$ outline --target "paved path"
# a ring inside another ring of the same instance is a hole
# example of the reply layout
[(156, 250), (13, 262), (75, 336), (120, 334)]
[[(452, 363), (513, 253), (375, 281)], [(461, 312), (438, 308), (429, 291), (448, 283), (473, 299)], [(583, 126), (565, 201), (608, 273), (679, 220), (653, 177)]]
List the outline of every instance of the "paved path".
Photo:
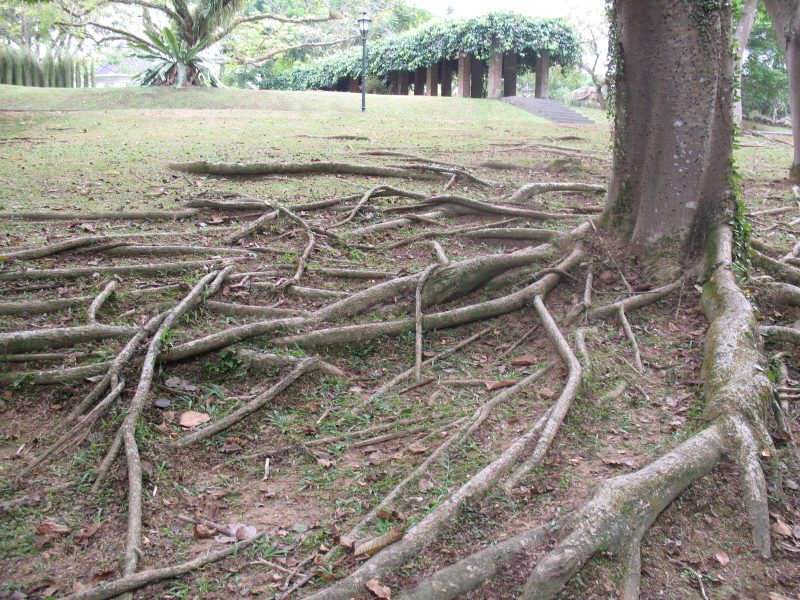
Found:
[(557, 123), (578, 124), (595, 124), (594, 121), (583, 115), (554, 100), (533, 98), (515, 96), (513, 97), (503, 97), (501, 100), (533, 114)]

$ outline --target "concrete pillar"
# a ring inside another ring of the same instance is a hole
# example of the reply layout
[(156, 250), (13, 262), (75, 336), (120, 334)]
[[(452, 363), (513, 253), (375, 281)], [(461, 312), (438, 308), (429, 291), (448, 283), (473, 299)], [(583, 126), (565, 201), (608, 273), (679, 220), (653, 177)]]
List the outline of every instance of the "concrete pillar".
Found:
[(517, 80), (517, 56), (514, 52), (504, 53), (503, 60), (503, 97), (516, 96)]
[(438, 86), (439, 64), (437, 63), (426, 69), (426, 87), (425, 96), (438, 96)]
[(535, 98), (548, 98), (550, 58), (549, 51), (542, 50), (537, 53), (536, 68), (535, 93)]
[(487, 97), (491, 99), (496, 99), (502, 96), (502, 88), (501, 88), (503, 56), (499, 49), (499, 40), (493, 37), (488, 66), (487, 87)]
[(409, 91), (409, 71), (401, 71), (399, 74), (399, 95), (407, 96)]
[(477, 59), (473, 55), (472, 59), (471, 70), (471, 98), (483, 98), (483, 86), (485, 66), (485, 61)]
[(441, 62), (441, 96), (448, 97), (452, 96), (452, 86), (453, 64), (451, 60), (445, 60)]
[(424, 91), (425, 81), (427, 73), (427, 69), (425, 67), (421, 67), (415, 70), (414, 77), (414, 95), (424, 95)]
[(351, 93), (360, 93), (360, 82), (359, 78), (350, 77), (348, 83), (348, 91)]
[(459, 96), (463, 98), (471, 98), (471, 75), (472, 55), (467, 54), (459, 57), (458, 60), (458, 84)]
[(407, 96), (409, 91), (409, 73), (406, 71), (400, 71), (398, 79), (398, 94)]

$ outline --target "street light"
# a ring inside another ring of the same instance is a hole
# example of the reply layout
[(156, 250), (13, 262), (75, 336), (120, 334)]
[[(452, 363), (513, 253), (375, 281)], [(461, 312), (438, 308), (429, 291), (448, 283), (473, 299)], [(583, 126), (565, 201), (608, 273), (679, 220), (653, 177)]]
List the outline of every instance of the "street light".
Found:
[(362, 55), (362, 112), (365, 112), (366, 108), (365, 102), (366, 88), (366, 70), (367, 60), (366, 41), (371, 21), (368, 17), (366, 12), (363, 12), (361, 16), (357, 21), (362, 37), (363, 54)]

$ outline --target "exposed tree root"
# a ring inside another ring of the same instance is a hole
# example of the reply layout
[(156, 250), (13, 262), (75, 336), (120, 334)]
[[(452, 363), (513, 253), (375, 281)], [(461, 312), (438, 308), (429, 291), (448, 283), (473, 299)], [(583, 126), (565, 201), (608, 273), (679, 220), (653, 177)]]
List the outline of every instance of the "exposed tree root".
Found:
[(395, 210), (404, 210), (426, 208), (437, 206), (444, 204), (454, 204), (469, 209), (478, 213), (506, 215), (510, 216), (523, 217), (540, 220), (555, 220), (569, 218), (574, 218), (575, 215), (554, 214), (502, 205), (497, 205), (458, 196), (436, 196), (423, 201), (416, 205), (405, 207), (399, 207)]
[(247, 164), (231, 163), (211, 163), (203, 161), (186, 163), (169, 162), (166, 166), (172, 169), (189, 173), (230, 176), (249, 176), (279, 174), (309, 173), (346, 174), (386, 177), (394, 177), (424, 180), (438, 180), (442, 176), (428, 172), (422, 172), (412, 169), (396, 168), (368, 165), (321, 161), (308, 163), (251, 163)]
[(250, 538), (228, 546), (224, 549), (201, 556), (185, 563), (165, 568), (140, 572), (126, 576), (120, 579), (97, 586), (85, 591), (76, 593), (63, 597), (63, 600), (106, 600), (143, 587), (162, 580), (180, 576), (207, 565), (221, 560), (246, 548), (254, 542), (264, 536), (263, 531)]
[(316, 358), (307, 358), (298, 362), (296, 367), (284, 378), (247, 404), (241, 407), (226, 417), (194, 433), (185, 436), (170, 444), (175, 448), (180, 448), (188, 446), (200, 440), (205, 439), (237, 423), (262, 407), (288, 387), (296, 380), (304, 374), (315, 371), (321, 371), (330, 376), (339, 377), (344, 377), (344, 373), (335, 367)]
[(638, 372), (642, 373), (644, 369), (638, 344), (636, 338), (625, 314), (624, 308), (620, 307), (618, 311), (618, 318), (628, 339), (633, 351), (634, 357), (634, 364)]
[[(561, 278), (559, 274), (551, 273), (536, 282), (517, 292), (501, 298), (443, 312), (426, 315), (423, 319), (423, 328), (428, 329), (442, 329), (519, 310), (534, 296), (545, 294), (555, 286)], [(319, 330), (310, 333), (273, 339), (273, 343), (280, 346), (295, 344), (306, 347), (351, 343), (363, 343), (383, 335), (397, 335), (414, 328), (414, 319), (408, 318), (390, 322), (371, 323)], [(581, 262), (584, 255), (582, 250), (576, 249), (558, 266), (565, 271)]]
[(562, 191), (575, 191), (580, 192), (603, 193), (607, 191), (605, 186), (581, 183), (559, 183), (533, 183), (524, 185), (517, 189), (509, 198), (509, 202), (522, 202), (529, 199), (534, 196), (544, 193)]
[(1, 254), (5, 259), (16, 260), (31, 260), (45, 257), (62, 252), (94, 244), (109, 239), (102, 236), (84, 236), (86, 237), (74, 238), (53, 244), (37, 247), (27, 250), (12, 252), (8, 252)]
[(180, 211), (161, 211), (157, 210), (143, 211), (95, 212), (58, 212), (36, 211), (0, 212), (0, 219), (32, 221), (76, 221), (80, 222), (90, 220), (175, 220), (192, 217), (199, 213), (198, 208)]
[(205, 269), (220, 265), (221, 260), (208, 260), (206, 261), (192, 261), (172, 263), (144, 264), (140, 265), (118, 266), (79, 267), (64, 269), (52, 269), (0, 272), (0, 281), (12, 281), (16, 280), (73, 278), (90, 277), (95, 273), (104, 273), (120, 275), (151, 275), (162, 276), (179, 273), (191, 270)]
[(91, 304), (87, 312), (87, 320), (94, 323), (97, 319), (96, 317), (98, 312), (108, 298), (115, 292), (118, 287), (118, 283), (116, 280), (112, 280), (107, 284), (103, 290)]
[(800, 268), (795, 267), (780, 261), (771, 258), (756, 249), (758, 247), (764, 247), (764, 245), (756, 243), (755, 239), (750, 253), (751, 259), (754, 265), (777, 274), (783, 280), (791, 284), (800, 286)]
[(50, 385), (58, 383), (65, 383), (95, 376), (105, 372), (112, 363), (108, 362), (98, 363), (76, 367), (45, 371), (16, 372), (0, 374), (0, 383), (7, 384), (16, 384), (23, 383), (39, 385)]
[(118, 246), (104, 250), (102, 254), (113, 256), (129, 257), (150, 256), (177, 256), (207, 254), (250, 254), (255, 252), (260, 253), (283, 254), (284, 251), (266, 248), (229, 248), (222, 246), (205, 247), (201, 246), (169, 245), (154, 246), (134, 245), (118, 245)]
[(19, 353), (40, 350), (46, 348), (56, 349), (69, 347), (88, 342), (99, 341), (107, 339), (129, 338), (137, 333), (138, 328), (133, 327), (93, 324), (83, 326), (14, 332), (0, 334), (0, 352), (9, 353)]
[(404, 590), (397, 596), (397, 600), (453, 600), (477, 588), (500, 573), (510, 561), (512, 565), (515, 555), (529, 551), (543, 544), (553, 529), (543, 525), (488, 547), (436, 572), (434, 575), (419, 582), (413, 590)]

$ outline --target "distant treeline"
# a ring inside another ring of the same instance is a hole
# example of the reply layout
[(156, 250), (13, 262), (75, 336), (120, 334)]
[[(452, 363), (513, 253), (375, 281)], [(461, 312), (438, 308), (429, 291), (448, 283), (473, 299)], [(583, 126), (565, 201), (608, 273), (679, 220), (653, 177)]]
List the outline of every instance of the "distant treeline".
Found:
[(65, 88), (80, 87), (94, 87), (93, 64), (83, 58), (65, 54), (53, 56), (50, 52), (41, 60), (29, 50), (10, 47), (0, 48), (0, 84), (40, 87), (61, 87)]

